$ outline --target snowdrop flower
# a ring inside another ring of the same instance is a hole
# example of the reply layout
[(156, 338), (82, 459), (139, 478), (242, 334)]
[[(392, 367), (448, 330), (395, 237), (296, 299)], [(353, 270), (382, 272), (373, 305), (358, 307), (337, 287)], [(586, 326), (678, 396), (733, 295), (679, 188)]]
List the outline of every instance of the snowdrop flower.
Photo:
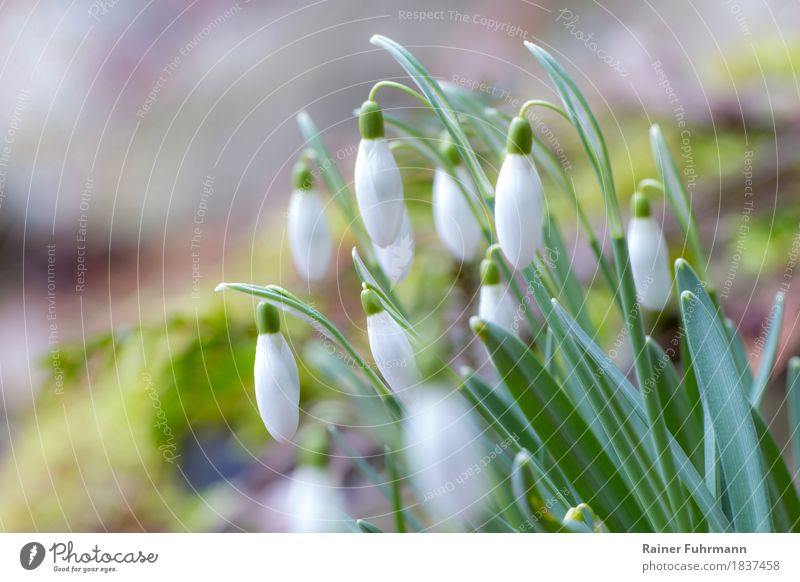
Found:
[(295, 266), (299, 274), (308, 282), (322, 281), (328, 271), (331, 263), (332, 245), (330, 233), (326, 219), (322, 197), (313, 187), (312, 175), (305, 160), (300, 160), (295, 166), (293, 179), (294, 189), (291, 196), (288, 214), (288, 230), (289, 244)]
[(481, 276), (481, 285), (479, 301), (479, 318), (503, 328), (512, 333), (516, 333), (516, 310), (507, 286), (502, 285), (498, 266), (492, 258), (487, 258), (482, 261), (480, 270)]
[(380, 247), (387, 247), (395, 240), (401, 228), (404, 209), (403, 189), (401, 176), (393, 155), (384, 136), (384, 123), (380, 106), (375, 101), (366, 101), (361, 108), (359, 118), (359, 126), (362, 138), (360, 142), (355, 165), (355, 190), (359, 209), (367, 231), (373, 242)]
[(462, 529), (465, 525), (476, 524), (484, 507), (482, 501), (488, 490), (488, 480), (485, 467), (479, 465), (483, 452), (479, 446), (480, 430), (472, 418), (468, 407), (458, 393), (448, 393), (436, 389), (421, 391), (411, 404), (405, 423), (406, 455), (411, 478), (424, 509), (433, 517), (455, 529)]
[(530, 155), (532, 146), (532, 132), (529, 122), (521, 117), (516, 117), (511, 121), (506, 148), (507, 152), (498, 176), (495, 192), (495, 218), (498, 241), (504, 254), (513, 267), (518, 270), (525, 268), (532, 262), (536, 252), (542, 245), (542, 216), (543, 194), (541, 182)]
[(454, 258), (461, 262), (469, 262), (475, 260), (479, 253), (482, 234), (480, 225), (461, 189), (459, 183), (466, 189), (471, 199), (477, 201), (477, 193), (468, 171), (463, 165), (456, 146), (447, 138), (443, 143), (442, 152), (455, 165), (455, 176), (451, 175), (443, 168), (437, 168), (434, 175), (432, 201), (434, 222), (437, 235)]
[(368, 289), (364, 289), (361, 294), (361, 300), (367, 319), (367, 330), (371, 351), (378, 368), (392, 390), (402, 397), (407, 397), (406, 391), (420, 382), (421, 377), (415, 361), (414, 351), (405, 332), (399, 324), (386, 312), (375, 291)]
[(258, 334), (254, 372), (256, 399), (260, 414), (267, 430), (278, 442), (285, 442), (292, 438), (297, 429), (299, 421), (299, 380), (298, 369), (293, 355), (284, 337), (280, 332), (280, 321), (277, 309), (265, 302), (259, 302), (257, 309), (257, 320)]
[(382, 248), (373, 244), (377, 259), (382, 269), (395, 285), (404, 279), (410, 270), (413, 261), (415, 249), (415, 243), (413, 231), (407, 210), (404, 210), (402, 226), (396, 238), (389, 246)]
[(286, 498), (285, 509), (288, 530), (294, 533), (333, 532), (342, 530), (344, 502), (340, 490), (323, 467), (310, 465), (297, 467), (291, 476)]
[(649, 200), (641, 193), (635, 192), (632, 199), (633, 215), (628, 227), (627, 240), (632, 272), (637, 294), (637, 299), (642, 306), (653, 311), (661, 311), (669, 301), (673, 282), (670, 270), (667, 246), (660, 226), (651, 216)]

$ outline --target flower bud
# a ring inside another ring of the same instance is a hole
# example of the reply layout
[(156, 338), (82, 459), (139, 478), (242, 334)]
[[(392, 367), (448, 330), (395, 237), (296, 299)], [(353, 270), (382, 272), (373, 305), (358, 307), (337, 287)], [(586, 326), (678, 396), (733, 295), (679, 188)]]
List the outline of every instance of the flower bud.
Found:
[(371, 352), (379, 370), (392, 390), (401, 397), (408, 397), (407, 391), (420, 383), (421, 377), (415, 361), (414, 351), (405, 331), (384, 309), (375, 291), (366, 288), (361, 294), (362, 305), (367, 316), (367, 329)]
[(265, 302), (260, 302), (257, 308), (257, 321), (258, 333), (254, 371), (256, 399), (260, 414), (267, 430), (278, 442), (285, 442), (292, 438), (297, 429), (299, 421), (299, 378), (298, 369), (293, 355), (284, 337), (280, 332), (280, 321), (277, 309)]
[(507, 286), (502, 285), (498, 266), (492, 258), (482, 260), (481, 267), (481, 285), (479, 301), (479, 317), (510, 332), (515, 333), (516, 309)]
[(627, 241), (632, 273), (634, 280), (638, 302), (645, 308), (654, 311), (663, 310), (669, 301), (673, 283), (669, 265), (668, 249), (660, 226), (651, 216), (649, 202), (643, 194), (635, 192), (632, 199), (633, 215), (628, 226)]
[(288, 232), (289, 244), (295, 266), (301, 277), (308, 282), (313, 282), (323, 280), (330, 267), (332, 252), (332, 242), (325, 214), (322, 197), (313, 187), (312, 176), (305, 161), (298, 161), (294, 173), (294, 190), (291, 196), (288, 214)]
[(459, 394), (433, 389), (421, 391), (410, 405), (404, 428), (407, 462), (412, 480), (419, 495), (422, 508), (450, 529), (462, 529), (466, 526), (476, 525), (485, 509), (485, 496), (490, 487), (485, 465), (480, 464), (483, 454), (480, 444), (480, 429), (472, 417), (469, 407)]
[(463, 193), (459, 187), (459, 182), (463, 185), (472, 199), (477, 201), (477, 192), (466, 168), (462, 164), (455, 167), (455, 177), (442, 168), (437, 168), (434, 175), (432, 200), (434, 223), (439, 238), (456, 261), (469, 263), (478, 257), (482, 235), (480, 225)]
[(384, 137), (382, 113), (378, 104), (372, 101), (366, 101), (362, 106), (359, 117), (359, 125), (362, 136), (357, 155), (354, 176), (356, 196), (360, 212), (369, 236), (376, 245), (382, 247), (388, 246), (396, 239), (402, 224), (404, 205), (402, 179), (393, 155)]
[(512, 121), (508, 136), (507, 151), (498, 176), (495, 192), (495, 218), (498, 241), (505, 256), (515, 269), (520, 270), (528, 266), (532, 261), (536, 252), (542, 245), (542, 217), (543, 191), (540, 179), (530, 155), (532, 134), (529, 123), (524, 118), (518, 117)]

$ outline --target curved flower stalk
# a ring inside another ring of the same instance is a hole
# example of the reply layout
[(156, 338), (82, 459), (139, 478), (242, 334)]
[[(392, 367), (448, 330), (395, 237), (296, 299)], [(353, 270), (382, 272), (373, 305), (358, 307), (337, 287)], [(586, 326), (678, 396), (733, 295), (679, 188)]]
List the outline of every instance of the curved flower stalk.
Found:
[(438, 236), (455, 260), (462, 262), (473, 262), (479, 255), (482, 236), (482, 230), (468, 201), (458, 184), (463, 185), (468, 195), (477, 202), (477, 192), (468, 171), (461, 163), (461, 159), (455, 144), (446, 138), (441, 148), (442, 154), (448, 158), (455, 168), (455, 174), (451, 175), (444, 168), (438, 167), (435, 171), (432, 196), (433, 214), (436, 231)]
[(532, 147), (532, 132), (529, 122), (524, 118), (515, 116), (510, 125), (506, 147), (507, 152), (499, 173), (495, 193), (495, 219), (498, 241), (503, 252), (511, 265), (517, 270), (522, 270), (532, 262), (538, 249), (542, 246), (542, 219), (543, 191), (540, 179), (530, 154)]
[(632, 217), (628, 227), (627, 240), (633, 277), (638, 301), (644, 307), (653, 311), (661, 311), (669, 301), (673, 284), (669, 266), (669, 259), (666, 242), (661, 229), (657, 222), (652, 218), (649, 201), (641, 192), (635, 192), (632, 199)]
[(447, 393), (441, 390), (434, 389), (420, 392), (414, 400), (404, 424), (406, 455), (411, 478), (424, 509), (444, 527), (461, 529), (477, 522), (485, 508), (483, 500), (489, 489), (485, 468), (475, 462), (483, 456), (480, 444), (480, 429), (472, 417), (469, 408), (458, 393)]
[(482, 261), (480, 269), (481, 277), (481, 285), (479, 301), (479, 317), (484, 320), (490, 322), (511, 332), (516, 333), (518, 328), (516, 317), (516, 310), (509, 289), (502, 284), (498, 266), (492, 258), (488, 257)]
[(408, 397), (407, 391), (421, 382), (421, 376), (415, 361), (414, 351), (404, 329), (385, 310), (376, 292), (371, 289), (364, 289), (361, 293), (361, 300), (367, 319), (367, 328), (370, 348), (378, 368), (393, 391), (404, 400)]
[(321, 195), (313, 186), (313, 178), (305, 159), (300, 159), (294, 167), (293, 188), (288, 211), (288, 234), (290, 248), (295, 266), (301, 277), (308, 282), (316, 282), (324, 279), (330, 267), (332, 252), (332, 242)]
[(324, 467), (312, 465), (298, 466), (289, 478), (290, 482), (287, 490), (285, 511), (288, 531), (295, 533), (325, 533), (342, 531), (344, 522), (344, 500), (338, 487)]
[(269, 433), (279, 442), (286, 442), (294, 436), (299, 422), (299, 375), (295, 359), (284, 337), (280, 332), (280, 321), (277, 309), (265, 302), (260, 302), (257, 307), (257, 321), (258, 333), (254, 371), (255, 388), (257, 404), (263, 421)]
[(395, 240), (388, 246), (383, 248), (373, 243), (376, 256), (382, 270), (389, 278), (394, 285), (400, 282), (408, 275), (414, 258), (415, 246), (414, 234), (408, 212), (404, 210), (401, 228)]
[(396, 238), (402, 225), (403, 213), (405, 209), (401, 176), (393, 155), (384, 136), (384, 123), (380, 106), (375, 101), (366, 101), (361, 108), (359, 116), (359, 126), (362, 138), (360, 142), (355, 165), (355, 185), (356, 197), (361, 215), (367, 231), (374, 244), (380, 247), (388, 247)]

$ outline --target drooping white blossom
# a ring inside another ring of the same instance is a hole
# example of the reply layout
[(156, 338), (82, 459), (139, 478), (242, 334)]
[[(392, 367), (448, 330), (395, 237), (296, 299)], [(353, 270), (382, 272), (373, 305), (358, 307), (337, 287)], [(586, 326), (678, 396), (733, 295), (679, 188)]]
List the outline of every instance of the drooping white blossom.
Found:
[(527, 120), (518, 117), (513, 120), (509, 130), (506, 155), (503, 161), (498, 177), (495, 190), (495, 219), (498, 241), (505, 256), (515, 269), (520, 270), (528, 266), (532, 261), (536, 252), (542, 245), (543, 188), (530, 154), (531, 148), (532, 131)]
[(376, 245), (383, 247), (390, 245), (396, 238), (401, 227), (405, 208), (401, 175), (384, 133), (383, 119), (380, 107), (374, 101), (367, 101), (362, 106), (359, 118), (359, 125), (362, 137), (359, 146), (356, 160), (354, 177), (357, 202), (361, 216), (369, 236)]
[(293, 354), (279, 328), (279, 317), (275, 308), (263, 302), (259, 304), (257, 318), (259, 333), (257, 340), (254, 373), (256, 400), (261, 417), (269, 433), (279, 442), (288, 441), (295, 435), (299, 421), (299, 396), (300, 392), (298, 368)]
[(467, 405), (459, 394), (429, 388), (419, 392), (411, 403), (404, 427), (407, 463), (410, 471), (410, 476), (420, 497), (422, 508), (438, 521), (439, 528), (450, 529), (462, 529), (466, 526), (476, 525), (485, 509), (485, 499), (489, 481), (485, 466), (480, 461), (483, 456), (480, 444), (480, 430)]
[(462, 165), (457, 165), (454, 177), (442, 168), (437, 168), (434, 176), (432, 201), (434, 222), (437, 234), (444, 245), (457, 261), (468, 262), (475, 260), (479, 256), (482, 236), (480, 225), (461, 189), (459, 183), (465, 188), (472, 199), (477, 202), (477, 192), (466, 168)]
[(345, 521), (344, 500), (341, 492), (324, 468), (313, 466), (300, 466), (290, 475), (284, 511), (288, 530), (294, 533), (323, 533), (343, 531)]
[(377, 259), (382, 269), (395, 285), (400, 282), (408, 275), (414, 259), (415, 245), (414, 235), (410, 219), (407, 211), (405, 209), (401, 228), (395, 240), (388, 246), (383, 248), (373, 244)]
[(503, 328), (511, 333), (517, 333), (517, 310), (507, 285), (502, 284), (498, 268), (494, 260), (488, 258), (481, 262), (481, 284), (479, 300), (479, 318)]
[(637, 299), (641, 306), (652, 311), (664, 310), (669, 301), (673, 284), (669, 261), (668, 249), (661, 227), (650, 214), (649, 202), (641, 193), (635, 193), (633, 201), (633, 215), (628, 226), (627, 241), (631, 265), (631, 269), (636, 289)]
[(418, 385), (422, 379), (415, 360), (414, 350), (404, 329), (384, 309), (374, 291), (366, 289), (362, 293), (361, 298), (367, 318), (367, 329), (371, 352), (379, 370), (392, 390), (400, 397), (405, 398), (409, 397), (409, 390)]
[(332, 242), (325, 214), (323, 201), (319, 192), (313, 189), (307, 190), (295, 189), (291, 197), (288, 214), (288, 232), (289, 244), (295, 266), (300, 276), (309, 282), (316, 282), (324, 279), (330, 267), (332, 252)]

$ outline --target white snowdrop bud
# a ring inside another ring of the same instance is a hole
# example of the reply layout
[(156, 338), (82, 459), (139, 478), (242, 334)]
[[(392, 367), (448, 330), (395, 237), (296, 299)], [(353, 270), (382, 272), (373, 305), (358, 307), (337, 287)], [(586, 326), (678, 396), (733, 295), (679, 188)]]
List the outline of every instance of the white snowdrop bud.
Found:
[(416, 364), (414, 352), (406, 333), (403, 329), (384, 309), (376, 293), (369, 289), (364, 289), (361, 294), (361, 300), (367, 319), (367, 329), (371, 352), (379, 370), (392, 390), (400, 397), (407, 398), (409, 389), (419, 384), (421, 380), (421, 376)]
[(373, 244), (377, 259), (382, 269), (395, 285), (407, 276), (413, 262), (415, 247), (414, 235), (409, 216), (405, 209), (401, 228), (396, 238), (389, 246), (382, 248)]
[(279, 442), (285, 442), (292, 438), (297, 429), (299, 421), (299, 375), (295, 359), (284, 337), (280, 332), (280, 321), (277, 309), (262, 301), (257, 308), (257, 324), (259, 334), (257, 340), (254, 375), (257, 405), (263, 421), (269, 433)]
[(388, 143), (384, 138), (384, 125), (381, 109), (375, 101), (367, 101), (360, 108), (359, 125), (362, 137), (357, 154), (354, 177), (356, 196), (360, 213), (369, 236), (376, 245), (383, 247), (390, 245), (396, 238), (401, 227), (404, 209), (403, 185), (400, 173)]
[(502, 284), (498, 266), (490, 257), (482, 261), (480, 270), (481, 274), (481, 285), (479, 301), (479, 317), (484, 320), (503, 328), (507, 331), (515, 333), (516, 309), (507, 286)]
[(660, 226), (651, 216), (649, 202), (643, 194), (636, 192), (632, 199), (633, 214), (627, 230), (627, 241), (632, 271), (638, 300), (641, 306), (652, 311), (659, 311), (665, 308), (670, 298), (673, 283), (669, 265), (668, 249)]
[(285, 510), (287, 529), (294, 533), (325, 533), (342, 531), (345, 519), (344, 508), (344, 500), (340, 490), (323, 467), (311, 466), (300, 466), (291, 474), (285, 504)]
[(536, 252), (542, 245), (542, 216), (543, 194), (541, 181), (530, 156), (532, 137), (532, 131), (527, 120), (517, 116), (512, 122), (508, 133), (507, 152), (499, 173), (495, 191), (495, 218), (498, 241), (505, 256), (515, 269), (520, 270), (528, 266), (532, 261)]
[(288, 214), (288, 232), (289, 244), (295, 266), (300, 276), (310, 283), (323, 280), (330, 267), (332, 251), (332, 242), (325, 214), (323, 200), (319, 193), (313, 189), (312, 176), (305, 161), (300, 161), (295, 165), (294, 178), (294, 190), (291, 197)]
[(406, 455), (411, 478), (419, 495), (422, 507), (446, 529), (460, 529), (477, 524), (485, 508), (484, 498), (489, 488), (489, 482), (485, 466), (481, 464), (483, 450), (480, 444), (480, 429), (470, 414), (470, 409), (457, 392), (449, 393), (434, 389), (427, 389), (417, 394), (409, 409), (404, 428)]
[(482, 234), (480, 225), (461, 189), (459, 183), (464, 187), (471, 199), (477, 202), (477, 192), (468, 171), (460, 162), (460, 158), (456, 146), (448, 139), (444, 139), (441, 152), (455, 165), (455, 176), (450, 174), (442, 168), (437, 168), (434, 174), (432, 199), (434, 223), (438, 237), (454, 258), (460, 262), (469, 262), (475, 260), (479, 255)]

